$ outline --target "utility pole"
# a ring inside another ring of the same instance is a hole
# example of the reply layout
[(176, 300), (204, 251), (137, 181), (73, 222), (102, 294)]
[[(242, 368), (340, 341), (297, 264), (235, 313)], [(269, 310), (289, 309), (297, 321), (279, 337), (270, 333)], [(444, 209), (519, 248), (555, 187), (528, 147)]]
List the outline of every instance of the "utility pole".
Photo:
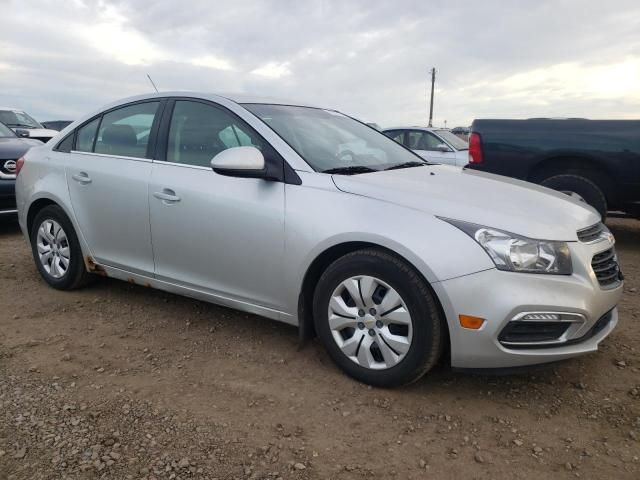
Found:
[(429, 118), (428, 127), (432, 127), (433, 116), (434, 94), (435, 79), (436, 71), (435, 67), (430, 70), (431, 76), (431, 88), (430, 103)]

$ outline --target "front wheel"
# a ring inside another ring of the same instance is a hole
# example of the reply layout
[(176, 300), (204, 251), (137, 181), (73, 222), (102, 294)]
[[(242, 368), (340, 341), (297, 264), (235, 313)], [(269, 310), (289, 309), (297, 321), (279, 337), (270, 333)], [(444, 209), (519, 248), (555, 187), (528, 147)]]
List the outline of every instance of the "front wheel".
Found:
[(443, 324), (442, 317), (432, 292), (426, 283), (411, 265), (391, 254), (375, 249), (366, 249), (347, 254), (330, 265), (320, 278), (314, 296), (314, 316), (316, 331), (331, 357), (340, 368), (355, 379), (374, 386), (393, 387), (413, 382), (427, 372), (438, 361), (443, 345)]

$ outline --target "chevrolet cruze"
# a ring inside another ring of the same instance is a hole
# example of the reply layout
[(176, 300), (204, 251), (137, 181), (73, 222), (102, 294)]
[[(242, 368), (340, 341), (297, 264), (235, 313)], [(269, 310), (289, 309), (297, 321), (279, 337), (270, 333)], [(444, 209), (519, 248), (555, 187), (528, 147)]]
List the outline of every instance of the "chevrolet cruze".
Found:
[(453, 367), (464, 369), (508, 368), (556, 361), (597, 350), (598, 344), (615, 328), (623, 281), (617, 262), (613, 238), (594, 210), (560, 193), (520, 181), (427, 162), (383, 134), (335, 110), (273, 100), (179, 92), (140, 96), (118, 102), (73, 123), (47, 144), (32, 149), (17, 162), (17, 197), (20, 225), (31, 246), (37, 268), (48, 285), (63, 290), (81, 287), (94, 273), (217, 303), (298, 326), (303, 337), (318, 336), (337, 365), (352, 377), (372, 385), (391, 386), (413, 382), (430, 369), (447, 350)]

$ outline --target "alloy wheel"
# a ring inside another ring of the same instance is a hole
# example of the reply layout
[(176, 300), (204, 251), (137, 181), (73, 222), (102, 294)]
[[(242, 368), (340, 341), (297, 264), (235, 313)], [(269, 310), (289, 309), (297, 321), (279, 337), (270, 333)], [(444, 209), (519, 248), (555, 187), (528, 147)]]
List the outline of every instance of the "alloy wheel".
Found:
[(328, 313), (329, 327), (334, 340), (344, 355), (357, 364), (365, 368), (380, 370), (391, 368), (401, 362), (410, 349), (413, 331), (412, 318), (404, 301), (397, 291), (380, 279), (370, 276), (355, 276), (342, 281), (336, 288), (330, 298)]

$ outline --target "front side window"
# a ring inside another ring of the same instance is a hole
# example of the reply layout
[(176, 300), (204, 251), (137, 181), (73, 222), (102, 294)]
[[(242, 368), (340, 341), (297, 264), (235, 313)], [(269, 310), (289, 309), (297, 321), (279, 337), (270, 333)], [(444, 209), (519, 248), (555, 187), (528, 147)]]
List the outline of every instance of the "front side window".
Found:
[(248, 125), (227, 111), (208, 104), (192, 101), (176, 101), (169, 130), (166, 161), (170, 162), (198, 166), (209, 167), (214, 156), (226, 149), (239, 146), (254, 146), (262, 150), (263, 146), (261, 141)]
[(146, 158), (150, 134), (158, 107), (160, 102), (148, 102), (127, 106), (107, 113), (103, 116), (95, 145), (95, 152), (110, 155), (140, 158)]
[(407, 150), (384, 134), (340, 113), (329, 110), (307, 107), (265, 104), (244, 104), (243, 106), (261, 119), (293, 148), (314, 170), (324, 172), (339, 169), (349, 169), (356, 173), (363, 173), (370, 170), (381, 170), (410, 162), (424, 164), (424, 160)]
[(443, 142), (432, 134), (428, 132), (415, 130), (417, 131), (409, 131), (408, 134), (409, 148), (413, 150), (438, 151), (437, 146)]
[(82, 127), (78, 129), (75, 150), (83, 152), (92, 152), (93, 150), (94, 142), (100, 118), (100, 116)]

